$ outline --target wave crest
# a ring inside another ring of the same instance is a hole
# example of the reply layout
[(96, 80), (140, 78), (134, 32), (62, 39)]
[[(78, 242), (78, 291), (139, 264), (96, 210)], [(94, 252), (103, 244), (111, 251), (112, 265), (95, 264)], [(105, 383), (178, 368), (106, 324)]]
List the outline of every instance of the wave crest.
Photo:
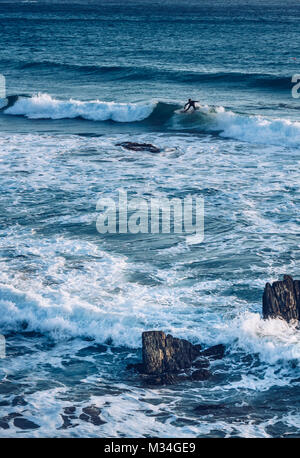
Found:
[(48, 119), (81, 118), (96, 121), (103, 121), (110, 120), (118, 122), (135, 122), (140, 121), (148, 117), (152, 112), (154, 108), (154, 103), (126, 103), (104, 102), (99, 100), (89, 101), (82, 101), (71, 99), (67, 101), (56, 99), (47, 94), (38, 94), (32, 97), (19, 97), (15, 103), (5, 111), (6, 114), (15, 115), (22, 115), (32, 119)]
[(10, 115), (21, 115), (31, 119), (69, 119), (80, 118), (95, 121), (111, 121), (127, 123), (138, 122), (146, 120), (151, 126), (159, 126), (163, 129), (202, 133), (212, 133), (222, 136), (252, 143), (290, 147), (300, 147), (300, 122), (286, 119), (268, 119), (259, 115), (238, 114), (223, 107), (215, 107), (203, 106), (195, 112), (183, 114), (179, 109), (182, 104), (152, 101), (136, 103), (126, 103), (106, 102), (98, 100), (88, 101), (82, 101), (73, 99), (67, 100), (56, 99), (47, 94), (38, 94), (32, 97), (20, 96), (12, 96), (8, 98), (8, 104), (4, 113)]

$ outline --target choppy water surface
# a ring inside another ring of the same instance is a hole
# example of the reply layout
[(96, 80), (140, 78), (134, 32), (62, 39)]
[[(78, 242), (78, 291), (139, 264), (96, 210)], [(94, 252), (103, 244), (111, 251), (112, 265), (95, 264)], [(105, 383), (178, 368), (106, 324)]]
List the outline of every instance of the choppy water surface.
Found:
[[(8, 105), (0, 111), (0, 241), (1, 267), (0, 290), (0, 331), (7, 338), (7, 357), (0, 360), (0, 436), (215, 437), (274, 437), (299, 435), (299, 383), (300, 333), (296, 328), (278, 320), (261, 320), (261, 297), (265, 282), (277, 280), (284, 272), (299, 277), (299, 203), (300, 125), (297, 99), (291, 98), (291, 76), (298, 71), (299, 6), (290, 0), (284, 10), (278, 2), (259, 3), (236, 1), (194, 4), (131, 2), (125, 7), (117, 2), (100, 2), (88, 4), (0, 3), (1, 41), (0, 70), (7, 78)], [(194, 236), (173, 234), (101, 235), (96, 231), (97, 201), (100, 197), (116, 197), (120, 187), (139, 197), (204, 197), (205, 207), (205, 238), (201, 244)], [(151, 389), (144, 387), (135, 373), (126, 371), (126, 365), (141, 358), (141, 332), (156, 328), (204, 345), (226, 344), (226, 357), (212, 364), (213, 377), (208, 381)], [(151, 142), (162, 150), (159, 154), (128, 151), (115, 145), (123, 141)], [(178, 110), (189, 96), (201, 101), (202, 109), (191, 115), (181, 115)], [(93, 405), (100, 409), (101, 424), (87, 418), (86, 407)]]

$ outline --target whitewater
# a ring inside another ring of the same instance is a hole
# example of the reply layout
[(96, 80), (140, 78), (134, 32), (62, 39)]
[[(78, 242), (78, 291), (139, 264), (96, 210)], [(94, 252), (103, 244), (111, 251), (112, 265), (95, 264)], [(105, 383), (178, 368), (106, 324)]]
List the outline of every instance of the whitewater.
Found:
[(62, 100), (56, 99), (47, 94), (38, 94), (32, 97), (18, 97), (14, 104), (4, 110), (5, 114), (12, 115), (21, 115), (31, 119), (67, 119), (80, 118), (95, 121), (112, 121), (125, 123), (140, 122), (147, 119), (154, 113), (155, 117), (161, 122), (161, 128), (183, 130), (219, 132), (221, 136), (257, 143), (287, 146), (300, 146), (300, 122), (277, 118), (271, 119), (256, 115), (244, 115), (235, 113), (220, 106), (215, 107), (201, 106), (197, 112), (182, 114), (179, 108), (183, 106), (183, 102), (176, 104), (177, 110), (172, 111), (167, 103), (154, 101), (135, 103), (128, 103), (106, 102), (98, 100), (87, 101), (73, 100)]
[[(228, 403), (233, 415), (255, 418), (258, 407), (253, 410), (249, 406), (261, 402), (254, 393), (290, 391), (296, 382), (300, 355), (299, 330), (278, 320), (264, 322), (261, 317), (261, 294), (265, 281), (275, 280), (282, 270), (282, 257), (285, 256), (284, 272), (297, 272), (293, 254), (298, 242), (289, 235), (290, 252), (286, 252), (286, 233), (296, 233), (297, 215), (293, 197), (286, 194), (285, 175), (289, 172), (289, 187), (299, 189), (298, 173), (294, 168), (295, 153), (290, 159), (285, 149), (265, 146), (263, 164), (259, 166), (260, 147), (248, 155), (248, 143), (220, 138), (213, 146), (209, 137), (200, 137), (196, 134), (144, 134), (135, 134), (136, 139), (143, 142), (154, 142), (162, 151), (159, 156), (146, 152), (135, 155), (115, 145), (132, 137), (127, 134), (98, 136), (19, 134), (1, 136), (1, 171), (5, 210), (5, 224), (13, 223), (10, 230), (1, 230), (1, 252), (6, 254), (2, 264), (0, 329), (9, 337), (8, 353), (13, 359), (9, 372), (2, 363), (2, 381), (21, 374), (23, 380), (30, 376), (30, 385), (44, 383), (46, 397), (38, 390), (26, 398), (26, 417), (38, 425), (37, 434), (67, 436), (70, 430), (60, 429), (60, 413), (70, 405), (79, 410), (94, 403), (103, 411), (103, 434), (114, 436), (121, 426), (120, 409), (126, 419), (130, 410), (140, 412), (133, 425), (122, 430), (129, 436), (146, 433), (188, 438), (199, 434), (197, 414), (192, 409), (199, 403)], [(128, 236), (125, 245), (121, 235), (103, 238), (96, 231), (98, 197), (115, 191), (123, 180), (134, 180), (135, 193), (139, 196), (156, 193), (159, 187), (161, 196), (177, 193), (173, 184), (178, 175), (188, 191), (198, 188), (206, 200), (206, 223), (205, 244), (196, 244), (191, 236), (166, 235), (160, 239), (155, 251), (143, 261), (143, 253), (151, 247), (153, 237)], [(136, 386), (136, 375), (126, 372), (126, 364), (140, 359), (141, 333), (148, 329), (159, 329), (204, 345), (225, 344), (228, 352), (224, 361), (214, 363), (222, 378), (210, 382), (211, 392), (206, 385), (178, 387), (172, 395), (168, 389), (148, 390)], [(153, 403), (150, 412), (166, 416), (171, 420), (157, 429), (143, 412), (149, 394), (163, 398), (157, 409)], [(260, 433), (255, 427), (235, 424), (234, 431), (251, 437), (259, 435), (267, 436), (274, 421), (272, 414), (260, 427)], [(82, 403), (69, 393), (77, 388), (66, 380), (74, 371), (93, 398)], [(217, 427), (231, 436), (232, 424), (224, 421), (220, 410), (220, 419), (201, 421), (201, 434), (208, 435)], [(170, 395), (174, 403), (188, 395), (190, 409), (175, 414), (170, 406)], [(78, 424), (71, 433), (75, 435), (95, 435), (95, 425)], [(292, 430), (295, 417), (279, 415), (281, 420)], [(120, 394), (117, 406), (108, 385), (111, 381)], [(222, 239), (222, 251), (214, 262), (209, 261)], [(52, 422), (41, 422), (38, 412), (42, 408)], [(186, 418), (188, 427), (181, 428), (178, 416)], [(53, 371), (60, 382), (49, 383)], [(274, 164), (283, 160), (284, 168), (279, 171)], [(14, 403), (14, 391), (4, 397)], [(227, 258), (236, 268), (225, 269)], [(98, 399), (99, 382), (105, 395)], [(260, 202), (260, 195), (268, 195), (268, 201)], [(4, 407), (7, 415), (17, 408)], [(277, 211), (273, 207), (273, 199), (280, 204)], [(16, 186), (21, 186), (21, 194), (15, 195)], [(17, 429), (12, 425), (9, 434), (14, 435)], [(294, 216), (285, 221), (287, 210)], [(239, 200), (238, 211), (231, 211)], [(16, 411), (24, 412), (21, 405)], [(33, 436), (29, 430), (24, 435)]]

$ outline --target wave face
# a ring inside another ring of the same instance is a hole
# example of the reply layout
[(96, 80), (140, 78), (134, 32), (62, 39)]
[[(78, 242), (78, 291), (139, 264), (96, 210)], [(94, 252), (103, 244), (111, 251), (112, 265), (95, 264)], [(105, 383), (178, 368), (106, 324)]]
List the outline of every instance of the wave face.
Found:
[(84, 119), (96, 121), (105, 121), (110, 120), (118, 122), (133, 122), (140, 121), (148, 117), (153, 111), (154, 105), (150, 103), (146, 104), (103, 102), (98, 100), (90, 101), (81, 101), (72, 99), (65, 101), (56, 99), (47, 94), (39, 94), (30, 98), (24, 97), (20, 97), (13, 106), (9, 107), (4, 113), (14, 115), (22, 115), (32, 119), (71, 119), (80, 117)]
[(235, 113), (222, 107), (215, 107), (203, 106), (198, 111), (189, 113), (181, 113), (179, 109), (183, 104), (174, 104), (152, 101), (141, 103), (126, 103), (106, 102), (98, 100), (88, 101), (82, 101), (71, 99), (67, 101), (56, 99), (47, 94), (39, 94), (32, 97), (10, 97), (5, 114), (12, 115), (21, 115), (31, 119), (69, 119), (80, 118), (95, 121), (112, 121), (124, 123), (132, 123), (146, 120), (152, 125), (158, 125), (164, 130), (170, 130), (217, 133), (221, 136), (258, 144), (265, 144), (289, 147), (300, 147), (300, 122), (283, 119), (270, 119), (257, 115), (250, 116)]

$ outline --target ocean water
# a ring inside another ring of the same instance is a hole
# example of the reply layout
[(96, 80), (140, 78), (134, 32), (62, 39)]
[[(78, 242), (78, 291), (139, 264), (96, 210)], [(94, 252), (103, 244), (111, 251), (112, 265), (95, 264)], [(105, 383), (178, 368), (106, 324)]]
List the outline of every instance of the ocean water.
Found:
[[(6, 78), (7, 97), (0, 112), (0, 331), (6, 338), (6, 358), (0, 359), (0, 437), (299, 437), (300, 330), (278, 320), (262, 321), (262, 294), (265, 282), (278, 280), (284, 273), (299, 276), (300, 131), (299, 100), (292, 97), (292, 75), (300, 73), (299, 32), (300, 6), (298, 1), (223, 0), (211, 1), (102, 0), (87, 2), (0, 2), (0, 71)], [(96, 229), (98, 198), (115, 197), (121, 188), (138, 197), (204, 197), (205, 206), (205, 236), (202, 242), (190, 234), (99, 234)], [(161, 388), (145, 388), (137, 374), (126, 370), (126, 365), (141, 359), (141, 332), (157, 328), (202, 345), (226, 344), (226, 357), (212, 364), (213, 377), (205, 382), (189, 382)], [(159, 154), (128, 151), (115, 144), (124, 141), (150, 142), (162, 149)], [(189, 97), (200, 101), (201, 110), (185, 116), (179, 110)], [(92, 424), (82, 410), (91, 405), (101, 410), (102, 424)], [(25, 424), (15, 420), (18, 413), (30, 423)]]

